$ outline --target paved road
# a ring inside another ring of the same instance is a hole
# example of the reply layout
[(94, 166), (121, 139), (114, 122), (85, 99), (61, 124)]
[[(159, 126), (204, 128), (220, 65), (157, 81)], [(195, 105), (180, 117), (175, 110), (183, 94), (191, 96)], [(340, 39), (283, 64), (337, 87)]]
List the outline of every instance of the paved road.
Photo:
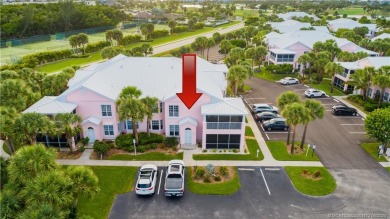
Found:
[(227, 33), (244, 27), (244, 23), (241, 23), (234, 25), (224, 29), (217, 30), (210, 32), (193, 36), (191, 37), (176, 41), (172, 42), (162, 45), (153, 47), (153, 53), (156, 54), (167, 51), (183, 46), (191, 44), (194, 40), (196, 38), (202, 36), (208, 37), (208, 38), (212, 37), (213, 33), (218, 32), (221, 34)]

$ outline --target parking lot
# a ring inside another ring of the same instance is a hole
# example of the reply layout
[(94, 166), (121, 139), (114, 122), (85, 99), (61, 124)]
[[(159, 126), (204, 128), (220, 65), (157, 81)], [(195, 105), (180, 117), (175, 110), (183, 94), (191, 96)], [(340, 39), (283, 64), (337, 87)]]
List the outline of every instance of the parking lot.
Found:
[[(366, 133), (364, 129), (364, 120), (360, 115), (356, 116), (336, 116), (332, 114), (331, 109), (333, 105), (339, 104), (338, 100), (328, 96), (321, 98), (314, 98), (322, 103), (326, 111), (323, 119), (317, 119), (309, 124), (306, 137), (306, 143), (312, 144), (316, 144), (316, 151), (324, 165), (330, 168), (380, 168), (379, 164), (372, 159), (359, 145), (361, 143), (367, 140)], [(272, 82), (253, 77), (246, 83), (252, 87), (252, 92), (243, 96), (244, 100), (249, 106), (256, 103), (267, 103), (276, 106), (276, 100), (279, 95), (286, 91), (293, 91), (300, 95), (303, 100), (308, 99), (304, 95), (304, 91), (309, 88), (307, 85), (298, 84), (292, 85), (282, 85), (277, 82)], [(258, 126), (265, 140), (286, 140), (288, 131), (265, 131), (259, 122)], [(296, 132), (296, 137), (297, 141), (301, 141), (304, 125), (298, 125)]]
[[(319, 199), (305, 196), (297, 192), (292, 185), (284, 169), (279, 167), (275, 168), (265, 167), (238, 167), (238, 171), (240, 179), (241, 187), (237, 193), (228, 196), (212, 195), (197, 195), (189, 192), (187, 187), (183, 197), (165, 197), (163, 192), (164, 178), (160, 182), (161, 172), (166, 170), (164, 167), (159, 167), (158, 184), (159, 190), (152, 196), (137, 196), (134, 191), (125, 194), (117, 195), (110, 213), (109, 218), (115, 219), (136, 218), (246, 218), (306, 218), (325, 217), (327, 213), (333, 212), (342, 204), (339, 198), (332, 196), (325, 197)], [(161, 175), (164, 177), (165, 172)]]

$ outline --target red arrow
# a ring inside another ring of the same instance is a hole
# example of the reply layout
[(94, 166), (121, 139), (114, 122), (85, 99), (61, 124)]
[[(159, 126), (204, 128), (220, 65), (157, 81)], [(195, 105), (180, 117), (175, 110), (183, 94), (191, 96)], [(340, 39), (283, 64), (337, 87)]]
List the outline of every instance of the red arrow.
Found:
[(198, 99), (202, 96), (202, 93), (197, 93), (196, 90), (196, 54), (183, 54), (182, 57), (182, 93), (177, 93), (177, 95), (187, 107), (189, 110), (193, 106)]

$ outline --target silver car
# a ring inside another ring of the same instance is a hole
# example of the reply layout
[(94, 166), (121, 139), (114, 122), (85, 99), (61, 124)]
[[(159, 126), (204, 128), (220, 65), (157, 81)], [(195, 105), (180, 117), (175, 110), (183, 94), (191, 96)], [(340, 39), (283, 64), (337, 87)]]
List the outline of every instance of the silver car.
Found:
[(320, 90), (314, 89), (307, 89), (304, 94), (305, 94), (305, 96), (310, 98), (319, 97), (324, 97), (326, 96), (325, 92)]
[(282, 84), (285, 85), (294, 84), (298, 84), (299, 82), (300, 81), (296, 78), (286, 77), (280, 80), (281, 85)]

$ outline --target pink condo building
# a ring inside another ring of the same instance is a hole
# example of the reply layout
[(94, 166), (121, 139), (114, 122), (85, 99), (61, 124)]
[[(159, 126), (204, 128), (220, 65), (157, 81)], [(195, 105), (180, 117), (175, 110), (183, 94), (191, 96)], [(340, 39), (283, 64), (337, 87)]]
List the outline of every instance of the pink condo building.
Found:
[[(182, 62), (181, 58), (167, 57), (154, 58), (150, 57), (127, 57), (123, 55), (119, 55), (109, 60), (98, 64), (93, 64), (77, 71), (74, 77), (69, 81), (67, 90), (57, 97), (45, 97), (24, 111), (27, 112), (36, 112), (47, 115), (54, 115), (58, 113), (76, 113), (82, 117), (82, 137), (89, 137), (90, 141), (109, 139), (113, 140), (122, 133), (132, 133), (132, 124), (130, 120), (120, 121), (115, 102), (123, 88), (127, 86), (135, 86), (143, 92), (141, 98), (149, 96), (158, 98), (159, 102), (151, 122), (150, 132), (178, 137), (182, 147), (196, 147), (196, 144), (201, 143), (203, 149), (219, 148), (224, 149), (243, 149), (245, 142), (244, 137), (246, 108), (241, 98), (229, 98), (225, 96), (227, 86), (226, 75), (228, 70), (225, 64), (212, 64), (201, 58), (197, 57), (197, 92), (204, 93), (190, 110), (185, 106), (175, 93), (182, 93)], [(137, 124), (138, 131), (146, 132), (146, 118)]]

